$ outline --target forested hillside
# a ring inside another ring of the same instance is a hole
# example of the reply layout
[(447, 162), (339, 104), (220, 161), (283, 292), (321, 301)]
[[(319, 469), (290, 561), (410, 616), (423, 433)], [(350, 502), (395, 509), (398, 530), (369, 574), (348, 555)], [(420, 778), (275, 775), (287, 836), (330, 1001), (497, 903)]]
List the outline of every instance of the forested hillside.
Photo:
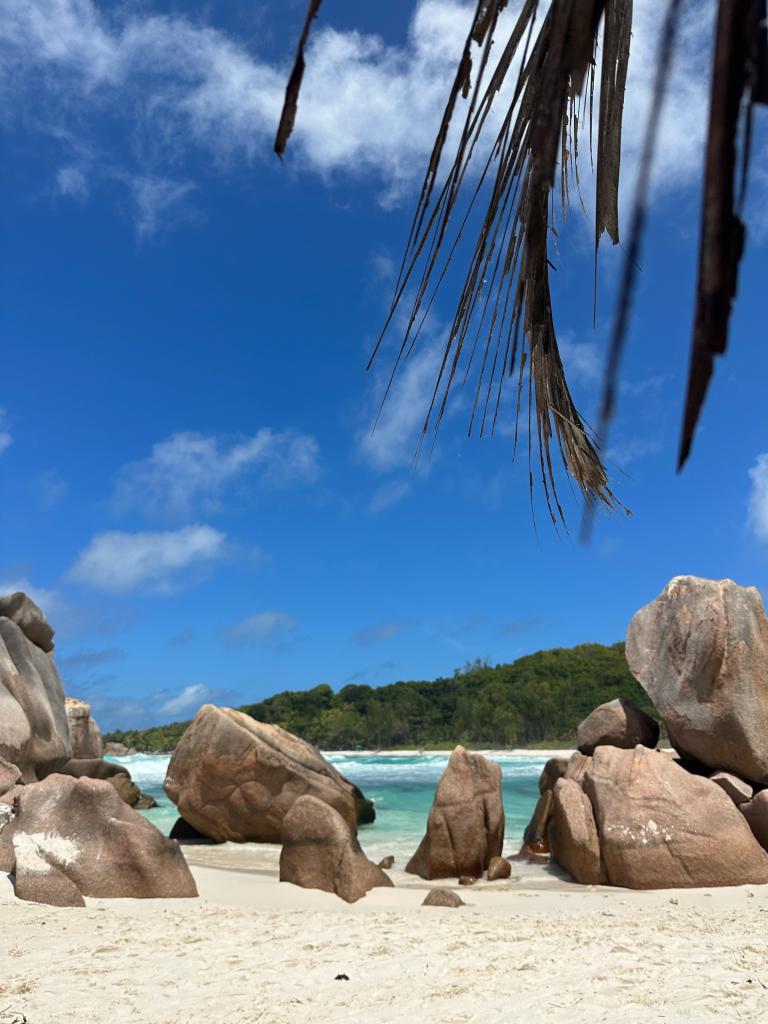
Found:
[[(456, 671), (453, 677), (426, 681), (398, 682), (376, 688), (365, 685), (348, 685), (336, 692), (325, 683), (307, 691), (287, 691), (239, 709), (262, 721), (275, 723), (325, 749), (376, 748), (447, 746), (460, 742), (473, 746), (505, 747), (550, 744), (573, 745), (577, 725), (596, 705), (621, 695), (653, 714), (653, 709), (645, 693), (630, 674), (625, 660), (623, 642), (610, 646), (590, 644), (538, 652), (511, 663), (493, 667), (478, 661)], [(105, 737), (145, 751), (172, 750), (188, 723), (180, 722), (144, 730), (113, 731)]]

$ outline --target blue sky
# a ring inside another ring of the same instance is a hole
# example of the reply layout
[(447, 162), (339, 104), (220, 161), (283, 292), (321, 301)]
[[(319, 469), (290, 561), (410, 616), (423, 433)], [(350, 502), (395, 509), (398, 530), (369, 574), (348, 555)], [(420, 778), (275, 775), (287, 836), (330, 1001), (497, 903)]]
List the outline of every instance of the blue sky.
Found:
[[(768, 587), (768, 425), (765, 414), (766, 179), (756, 174), (751, 195), (753, 222), (728, 357), (718, 368), (690, 466), (678, 477), (674, 465), (689, 344), (696, 241), (709, 3), (692, 3), (676, 70), (676, 98), (668, 110), (620, 403), (607, 454), (615, 488), (634, 515), (601, 517), (590, 546), (578, 544), (578, 509), (570, 509), (574, 539), (555, 535), (538, 507), (538, 532), (531, 523), (525, 457), (513, 464), (510, 430), (482, 440), (466, 438), (467, 395), (457, 394), (431, 459), (411, 467), (441, 333), (453, 309), (442, 299), (374, 434), (371, 429), (389, 362), (386, 352), (370, 374), (364, 367), (385, 313), (397, 262), (470, 7), (457, 0), (327, 4), (314, 39), (296, 133), (283, 166), (270, 153), (276, 118), (304, 4), (91, 3), (87, 0), (0, 0), (2, 160), (2, 313), (0, 590), (28, 589), (57, 628), (57, 657), (69, 693), (92, 701), (103, 727), (139, 725), (186, 717), (204, 700), (239, 704), (283, 689), (438, 676), (478, 656), (502, 662), (543, 647), (622, 639), (630, 616), (676, 574), (692, 573)], [(554, 283), (557, 322), (577, 403), (593, 419), (620, 255), (602, 252), (599, 324), (592, 329), (590, 228), (577, 213), (561, 238)], [(657, 25), (652, 2), (637, 5), (624, 159), (628, 196), (641, 133)], [(766, 157), (764, 117), (757, 134), (758, 156)]]

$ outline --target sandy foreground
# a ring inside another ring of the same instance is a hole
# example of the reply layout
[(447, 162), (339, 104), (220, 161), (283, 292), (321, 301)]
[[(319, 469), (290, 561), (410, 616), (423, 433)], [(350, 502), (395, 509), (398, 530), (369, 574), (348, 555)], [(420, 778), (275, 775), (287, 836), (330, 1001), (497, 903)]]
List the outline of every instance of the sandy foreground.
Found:
[(0, 1023), (54, 1024), (290, 1024), (294, 1022), (441, 1022), (631, 1022), (768, 1021), (768, 887), (642, 893), (571, 885), (544, 869), (513, 865), (513, 880), (459, 889), (468, 906), (457, 910), (420, 907), (428, 884), (393, 871), (398, 888), (376, 890), (351, 907), (331, 895), (277, 882), (275, 849), (251, 853), (192, 847), (187, 853), (202, 895), (198, 901), (90, 901), (86, 909), (55, 909), (16, 901), (6, 877), (0, 879)]

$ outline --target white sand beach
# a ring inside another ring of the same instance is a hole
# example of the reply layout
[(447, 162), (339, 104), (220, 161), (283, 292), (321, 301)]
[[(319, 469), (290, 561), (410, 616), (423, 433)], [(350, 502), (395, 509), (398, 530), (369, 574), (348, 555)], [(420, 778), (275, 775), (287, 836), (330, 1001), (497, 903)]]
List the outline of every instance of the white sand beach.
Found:
[(545, 1020), (553, 1022), (758, 1022), (768, 1016), (768, 952), (764, 940), (768, 910), (768, 887), (640, 892), (569, 884), (542, 869), (513, 865), (514, 880), (459, 889), (468, 906), (456, 910), (420, 907), (428, 884), (416, 878), (393, 889), (375, 889), (357, 903), (349, 906), (332, 895), (278, 883), (267, 850), (259, 870), (236, 871), (212, 865), (218, 851), (207, 849), (189, 852), (201, 896), (199, 900), (88, 900), (87, 909), (60, 909), (17, 901), (5, 877), (0, 883), (0, 928), (3, 938), (0, 1021), (26, 1020), (30, 1024), (196, 1024), (201, 1021), (270, 1024), (358, 1022), (373, 1024), (413, 1021), (447, 1024)]

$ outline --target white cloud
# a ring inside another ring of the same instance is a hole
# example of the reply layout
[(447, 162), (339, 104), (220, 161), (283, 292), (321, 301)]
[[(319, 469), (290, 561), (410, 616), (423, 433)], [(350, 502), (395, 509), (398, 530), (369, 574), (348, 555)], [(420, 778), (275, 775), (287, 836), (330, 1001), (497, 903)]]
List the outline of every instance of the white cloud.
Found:
[(72, 165), (61, 167), (56, 176), (56, 189), (59, 195), (71, 198), (81, 202), (87, 199), (90, 190), (86, 176), (80, 168)]
[(748, 471), (751, 482), (751, 489), (748, 501), (748, 523), (756, 537), (762, 541), (768, 540), (768, 453), (763, 453), (758, 455), (753, 466)]
[(249, 473), (258, 470), (260, 480), (265, 486), (282, 487), (315, 481), (319, 475), (318, 444), (314, 436), (288, 431), (276, 431), (263, 427), (254, 436), (227, 446), (215, 437), (192, 432), (178, 433), (154, 445), (149, 458), (127, 464), (119, 474), (114, 497), (115, 504), (122, 509), (135, 509), (151, 514), (187, 515), (197, 509), (209, 512), (219, 509), (224, 490)]
[(569, 383), (591, 385), (601, 379), (604, 371), (604, 360), (598, 345), (595, 341), (576, 342), (566, 333), (558, 337), (558, 346)]
[(225, 634), (225, 640), (231, 646), (242, 646), (252, 644), (264, 644), (278, 647), (283, 646), (294, 636), (297, 625), (297, 619), (283, 611), (265, 611), (253, 614), (229, 628)]
[(175, 531), (132, 533), (113, 531), (97, 534), (79, 556), (67, 575), (70, 580), (102, 590), (114, 592), (125, 592), (144, 586), (152, 590), (169, 592), (181, 583), (187, 570), (197, 569), (223, 557), (226, 551), (226, 539), (224, 534), (206, 525), (191, 525)]
[(13, 442), (13, 438), (12, 435), (5, 425), (7, 417), (4, 409), (0, 408), (0, 456), (10, 447)]
[(209, 703), (213, 695), (213, 691), (200, 682), (186, 687), (177, 695), (167, 700), (158, 708), (158, 712), (174, 715), (196, 712), (202, 704)]
[(140, 176), (129, 181), (133, 192), (136, 209), (135, 221), (137, 233), (140, 238), (148, 238), (156, 234), (162, 225), (167, 223), (170, 218), (179, 216), (183, 211), (181, 205), (186, 196), (197, 187), (192, 182), (179, 182), (163, 178)]
[[(225, 32), (185, 17), (145, 13), (133, 4), (104, 10), (87, 0), (0, 0), (0, 65), (5, 68), (2, 87), (8, 97), (7, 116), (23, 108), (22, 99), (39, 104), (41, 92), (48, 117), (34, 122), (59, 138), (77, 138), (81, 145), (93, 145), (98, 119), (108, 115), (134, 174), (159, 181), (191, 149), (204, 153), (214, 166), (270, 156), (294, 38), (282, 41), (286, 59), (270, 59)], [(473, 0), (419, 0), (402, 44), (387, 44), (377, 36), (319, 25), (311, 41), (296, 131), (291, 144), (290, 161), (324, 175), (339, 171), (372, 176), (383, 186), (388, 202), (411, 194), (423, 171), (475, 4)], [(707, 68), (713, 0), (691, 0), (687, 9), (658, 152), (656, 182), (666, 188), (699, 182), (707, 95)], [(635, 10), (624, 135), (624, 163), (629, 187), (644, 132), (660, 26), (657, 0), (637, 0)], [(162, 207), (172, 207), (189, 184), (168, 181), (159, 191), (149, 186), (145, 198), (152, 212), (137, 222), (140, 231), (156, 230)], [(503, 19), (500, 38), (520, 7), (514, 2)], [(585, 200), (590, 203), (591, 179), (582, 175)], [(497, 102), (493, 117), (500, 118), (504, 102)], [(586, 137), (581, 152), (588, 160)]]
[(617, 465), (621, 467), (625, 467), (639, 459), (658, 453), (661, 447), (658, 441), (647, 438), (635, 437), (633, 438), (619, 438), (609, 446), (606, 452), (606, 461)]
[[(442, 354), (435, 342), (422, 342), (422, 346), (415, 349), (399, 369), (390, 392), (383, 405), (378, 421), (372, 426), (369, 419), (365, 429), (358, 434), (358, 450), (363, 459), (374, 469), (382, 471), (413, 465), (421, 429), (427, 412)], [(375, 401), (380, 402), (387, 377), (379, 375), (375, 387), (377, 393)]]
[(369, 511), (373, 514), (379, 513), (395, 505), (407, 495), (411, 489), (411, 485), (409, 481), (395, 479), (384, 483), (376, 489), (369, 504)]

